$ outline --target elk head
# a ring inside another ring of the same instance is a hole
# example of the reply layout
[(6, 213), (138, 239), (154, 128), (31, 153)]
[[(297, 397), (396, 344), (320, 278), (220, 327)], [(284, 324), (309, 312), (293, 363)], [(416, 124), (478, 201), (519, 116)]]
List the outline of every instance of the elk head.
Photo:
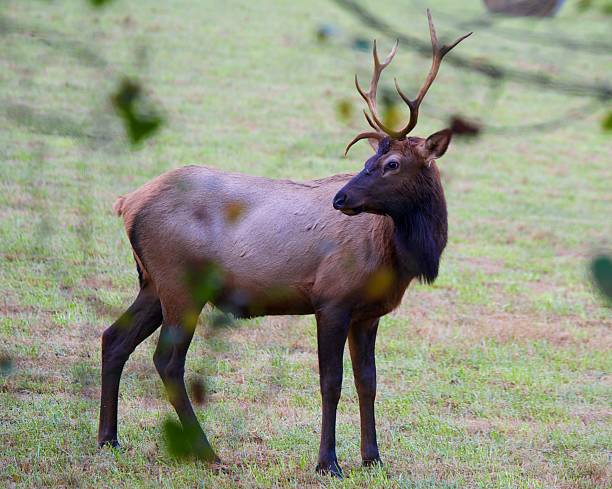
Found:
[(449, 45), (439, 45), (430, 11), (427, 11), (433, 54), (432, 64), (428, 75), (415, 99), (410, 99), (404, 94), (395, 79), (395, 87), (402, 100), (408, 105), (410, 112), (409, 120), (401, 129), (395, 130), (386, 126), (378, 113), (376, 98), (377, 86), (382, 71), (389, 65), (396, 53), (398, 41), (383, 62), (379, 60), (375, 40), (373, 49), (374, 67), (372, 78), (368, 92), (364, 92), (355, 76), (356, 88), (366, 103), (369, 111), (364, 110), (366, 120), (373, 130), (359, 134), (347, 145), (345, 155), (352, 145), (363, 139), (367, 139), (375, 150), (375, 154), (366, 161), (364, 169), (347, 183), (335, 196), (333, 202), (334, 208), (348, 215), (354, 215), (365, 212), (389, 215), (393, 217), (406, 210), (406, 205), (415, 204), (435, 187), (439, 186), (439, 174), (432, 162), (444, 154), (450, 142), (452, 133), (450, 129), (439, 131), (425, 139), (406, 136), (413, 130), (417, 123), (420, 104), (435, 79), (444, 56), (471, 33), (466, 34)]

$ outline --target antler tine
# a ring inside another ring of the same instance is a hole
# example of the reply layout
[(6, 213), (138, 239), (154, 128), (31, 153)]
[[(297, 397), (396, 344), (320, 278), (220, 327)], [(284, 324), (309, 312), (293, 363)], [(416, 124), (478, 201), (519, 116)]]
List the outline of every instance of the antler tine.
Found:
[(387, 67), (395, 56), (399, 44), (399, 40), (397, 39), (393, 47), (390, 52), (385, 59), (383, 63), (380, 63), (378, 56), (377, 49), (377, 44), (375, 39), (373, 45), (373, 56), (375, 61), (375, 65), (383, 69)]
[(427, 8), (427, 12), (432, 48), (432, 64), (429, 72), (415, 99), (411, 100), (401, 91), (396, 79), (395, 82), (396, 90), (400, 96), (408, 106), (410, 110), (410, 118), (408, 123), (403, 129), (399, 131), (399, 139), (404, 137), (417, 125), (419, 107), (426, 94), (436, 77), (444, 56), (463, 40), (470, 36), (472, 32), (466, 34), (460, 37), (451, 44), (439, 46), (436, 32), (430, 10)]
[(370, 138), (378, 139), (379, 141), (385, 138), (386, 136), (377, 130), (374, 132), (364, 132), (359, 134), (349, 143), (345, 149), (344, 156), (346, 156), (350, 148), (357, 142), (363, 139)]
[(429, 8), (427, 8), (426, 11), (428, 19), (428, 24), (430, 32), (430, 35), (434, 57), (436, 53), (436, 49), (438, 46), (438, 42), (437, 35), (431, 14), (431, 12)]
[(378, 56), (376, 39), (374, 40), (373, 47), (374, 68), (371, 82), (367, 93), (360, 87), (357, 75), (355, 75), (355, 83), (357, 90), (366, 103), (370, 111), (371, 117), (366, 114), (366, 118), (368, 122), (374, 129), (382, 131), (393, 137), (397, 132), (387, 128), (383, 123), (378, 115), (376, 98), (377, 86), (382, 72), (392, 61), (397, 51), (399, 40), (396, 40), (395, 44), (383, 62), (381, 63)]

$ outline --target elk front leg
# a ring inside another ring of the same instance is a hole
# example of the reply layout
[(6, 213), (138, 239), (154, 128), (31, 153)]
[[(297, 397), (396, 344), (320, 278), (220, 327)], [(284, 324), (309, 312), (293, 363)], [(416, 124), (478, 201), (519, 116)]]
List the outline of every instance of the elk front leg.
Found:
[(358, 394), (360, 411), (361, 441), (361, 453), (363, 465), (368, 466), (381, 462), (377, 443), (374, 410), (374, 403), (376, 395), (375, 343), (379, 319), (372, 321), (352, 323), (350, 327), (348, 338), (356, 389)]
[(118, 446), (117, 433), (117, 416), (119, 385), (124, 366), (128, 358), (135, 348), (158, 328), (162, 320), (162, 313), (159, 299), (150, 286), (145, 285), (140, 291), (135, 301), (128, 309), (113, 325), (106, 329), (102, 337), (102, 355), (101, 394), (98, 439), (99, 446), (109, 445), (114, 447)]
[(349, 314), (344, 311), (332, 310), (316, 313), (317, 323), (318, 357), (319, 362), (320, 384), (322, 399), (322, 426), (319, 455), (316, 471), (323, 474), (328, 473), (338, 477), (342, 477), (342, 471), (338, 463), (336, 455), (336, 443), (335, 439), (337, 407), (341, 393), (343, 370), (343, 352), (346, 341), (350, 319)]
[(162, 302), (164, 306), (164, 316), (163, 323), (154, 357), (154, 364), (165, 386), (169, 399), (175, 410), (180, 420), (184, 430), (190, 434), (189, 439), (195, 439), (192, 447), (194, 455), (198, 458), (210, 462), (219, 462), (219, 461), (198, 421), (187, 393), (184, 380), (184, 372), (186, 355), (194, 333), (198, 314), (201, 308), (195, 314), (193, 309), (186, 308), (168, 307)]

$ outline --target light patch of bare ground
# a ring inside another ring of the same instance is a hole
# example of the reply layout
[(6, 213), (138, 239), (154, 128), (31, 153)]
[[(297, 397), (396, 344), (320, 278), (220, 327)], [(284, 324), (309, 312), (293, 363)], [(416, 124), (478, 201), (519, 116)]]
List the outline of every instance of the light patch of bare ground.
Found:
[[(228, 330), (218, 332), (212, 332), (213, 335), (217, 335), (224, 340), (236, 345), (259, 345), (263, 347), (283, 347), (293, 354), (305, 353), (313, 351), (311, 341), (316, 331), (314, 321), (309, 316), (271, 316), (261, 320), (243, 322), (239, 322)], [(211, 328), (206, 324), (201, 324), (198, 329), (205, 338), (211, 337)]]
[(483, 339), (493, 339), (501, 343), (511, 342), (546, 341), (558, 346), (566, 346), (579, 343), (584, 344), (596, 343), (601, 347), (604, 340), (607, 345), (612, 341), (610, 334), (597, 336), (597, 338), (588, 338), (578, 339), (570, 328), (563, 324), (556, 318), (535, 318), (529, 315), (498, 312), (483, 311), (480, 315), (468, 314), (461, 320), (461, 333), (464, 338), (477, 341)]
[[(487, 294), (490, 299), (486, 304), (463, 304), (454, 288), (445, 286), (423, 287), (410, 287), (407, 291), (400, 307), (390, 316), (404, 323), (419, 336), (431, 342), (478, 342), (484, 339), (489, 339), (500, 343), (515, 342), (546, 341), (559, 347), (579, 346), (588, 347), (600, 350), (612, 348), (612, 316), (607, 319), (593, 319), (568, 313), (562, 315), (535, 309), (529, 296), (524, 294), (513, 294), (512, 303), (505, 307), (508, 300), (503, 284), (493, 282), (487, 285)], [(562, 293), (563, 287), (542, 281), (526, 283), (527, 288), (534, 293), (558, 291)], [(491, 273), (495, 273), (501, 264), (484, 259), (480, 265)]]
[(12, 317), (13, 318), (21, 315), (34, 313), (38, 310), (35, 306), (29, 305), (20, 304), (16, 302), (9, 299), (5, 299), (0, 305), (0, 316)]
[[(586, 426), (591, 425), (594, 423), (604, 423), (608, 424), (612, 423), (612, 409), (594, 409), (587, 406), (578, 406), (570, 412), (571, 415), (580, 419), (582, 423)], [(610, 378), (608, 378), (608, 385), (610, 382)]]
[(83, 288), (97, 290), (103, 288), (111, 289), (114, 287), (114, 283), (109, 277), (90, 276), (85, 278), (81, 280), (81, 285)]
[(486, 274), (496, 274), (505, 271), (505, 265), (503, 261), (485, 256), (462, 256), (457, 258), (465, 268), (477, 270)]
[[(516, 465), (520, 467), (522, 473), (540, 481), (544, 487), (562, 489), (580, 487), (609, 488), (612, 482), (612, 469), (606, 461), (605, 453), (598, 459), (584, 459), (578, 453), (568, 452), (563, 454), (575, 460), (571, 471), (560, 471), (554, 458), (560, 455), (559, 447), (551, 447), (548, 440), (542, 433), (551, 432), (555, 430), (568, 430), (573, 429), (562, 423), (550, 423), (543, 425), (537, 422), (509, 418), (499, 419), (490, 419), (462, 416), (455, 419), (454, 423), (465, 430), (471, 438), (480, 436), (487, 438), (498, 433), (507, 438), (500, 449), (507, 453), (508, 458)], [(588, 414), (591, 421), (604, 423), (610, 419), (610, 413), (598, 411), (594, 411)]]
[(517, 342), (546, 341), (557, 346), (564, 347), (575, 345), (605, 349), (612, 348), (612, 328), (604, 323), (586, 320), (579, 317), (563, 317), (494, 311), (486, 307), (472, 307), (469, 311), (456, 313), (452, 321), (440, 321), (435, 316), (430, 317), (428, 312), (417, 307), (412, 314), (415, 334), (432, 342), (460, 341), (476, 343), (486, 339), (493, 340), (500, 343)]

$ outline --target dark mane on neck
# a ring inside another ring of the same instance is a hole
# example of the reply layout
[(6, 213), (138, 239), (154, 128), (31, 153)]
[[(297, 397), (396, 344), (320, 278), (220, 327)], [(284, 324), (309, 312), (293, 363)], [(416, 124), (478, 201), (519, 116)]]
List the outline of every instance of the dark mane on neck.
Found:
[(405, 209), (393, 217), (396, 237), (404, 251), (408, 253), (411, 259), (406, 265), (412, 273), (416, 273), (421, 282), (432, 284), (437, 277), (440, 259), (447, 242), (447, 210), (443, 191), (439, 182), (429, 182), (421, 187), (418, 198), (407, 204)]

